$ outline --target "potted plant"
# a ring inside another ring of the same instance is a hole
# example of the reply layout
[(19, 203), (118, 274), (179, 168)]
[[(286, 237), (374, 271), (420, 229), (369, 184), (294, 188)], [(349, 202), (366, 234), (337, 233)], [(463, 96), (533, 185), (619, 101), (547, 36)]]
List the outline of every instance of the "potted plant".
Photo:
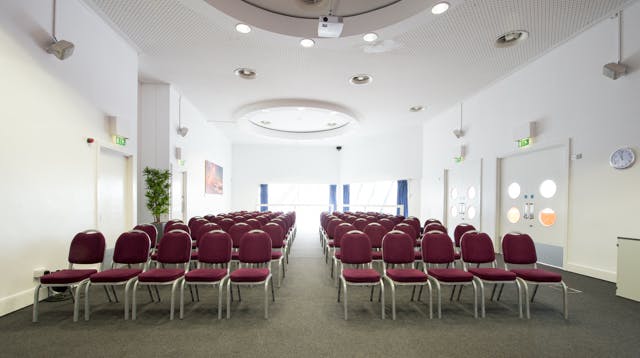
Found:
[(143, 174), (145, 178), (146, 190), (145, 196), (147, 200), (146, 206), (153, 216), (154, 218), (154, 224), (158, 230), (159, 237), (162, 232), (161, 215), (169, 213), (170, 205), (171, 173), (169, 170), (166, 170), (144, 167)]

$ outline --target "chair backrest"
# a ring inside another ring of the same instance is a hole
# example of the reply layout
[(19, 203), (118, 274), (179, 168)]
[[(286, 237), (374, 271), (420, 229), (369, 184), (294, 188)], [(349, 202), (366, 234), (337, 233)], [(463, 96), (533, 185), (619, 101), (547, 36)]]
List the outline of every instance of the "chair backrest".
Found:
[(430, 224), (433, 223), (435, 223), (442, 224), (440, 220), (432, 218), (430, 218), (425, 220), (424, 227), (425, 227)]
[(265, 232), (270, 236), (272, 243), (272, 248), (282, 248), (284, 245), (284, 232), (281, 226), (276, 223), (270, 222), (262, 226), (261, 230)]
[(102, 263), (104, 256), (106, 244), (105, 238), (101, 232), (94, 230), (86, 230), (75, 235), (71, 243), (68, 256), (68, 262), (72, 264), (93, 264)]
[(139, 224), (134, 227), (133, 230), (140, 230), (145, 232), (149, 237), (151, 244), (150, 248), (155, 248), (157, 243), (157, 236), (158, 232), (156, 227), (154, 225), (150, 224)]
[(190, 234), (191, 232), (190, 228), (185, 224), (183, 223), (170, 223), (172, 224), (167, 223), (165, 226), (164, 231), (164, 233), (166, 233), (173, 230), (181, 230), (186, 232)]
[(392, 231), (394, 226), (395, 226), (394, 222), (387, 218), (382, 218), (378, 220), (378, 224), (379, 223), (384, 227), (387, 232)]
[(461, 245), (461, 254), (463, 262), (480, 264), (483, 263), (490, 263), (495, 261), (495, 254), (492, 240), (491, 239), (488, 234), (474, 231), (468, 231), (462, 236)]
[(353, 225), (346, 222), (342, 222), (335, 228), (333, 238), (334, 246), (337, 247), (341, 247), (341, 242), (342, 238), (346, 233), (350, 231), (357, 230)]
[(270, 222), (273, 222), (279, 225), (283, 228), (284, 233), (285, 231), (285, 235), (288, 233), (289, 227), (286, 221), (282, 218), (278, 217), (271, 220)]
[(447, 233), (447, 229), (442, 224), (436, 223), (430, 223), (425, 226), (424, 231), (425, 233), (431, 231), (439, 231), (445, 233)]
[(265, 263), (271, 261), (272, 245), (271, 239), (267, 233), (261, 230), (251, 230), (244, 234), (240, 241), (239, 254), (239, 261), (245, 263)]
[(330, 239), (333, 239), (334, 237), (334, 232), (337, 226), (344, 222), (340, 219), (336, 218), (331, 220), (330, 220), (327, 225), (326, 232)]
[(178, 223), (185, 223), (182, 220), (178, 219), (171, 219), (167, 221), (166, 224), (167, 225)]
[(149, 257), (149, 252), (151, 244), (151, 241), (146, 232), (139, 230), (133, 230), (121, 234), (115, 244), (113, 256), (113, 262), (119, 264), (139, 264), (146, 263)]
[(244, 222), (250, 225), (252, 229), (258, 229), (263, 225), (257, 219), (254, 218), (248, 219)]
[(434, 232), (427, 232), (424, 236), (422, 242), (422, 257), (424, 262), (428, 263), (441, 264), (450, 263), (455, 260), (455, 253), (452, 240), (446, 233)]
[(191, 227), (192, 223), (195, 221), (203, 219), (203, 217), (201, 216), (195, 216), (189, 219), (187, 224)]
[(233, 219), (227, 218), (221, 219), (218, 223), (222, 228), (225, 232), (229, 232), (230, 227), (234, 225), (235, 223)]
[(366, 264), (372, 262), (372, 247), (368, 236), (363, 232), (356, 230), (352, 230), (343, 235), (341, 242), (341, 261), (346, 264)]
[(358, 218), (353, 222), (353, 226), (358, 230), (361, 231), (365, 230), (364, 229), (368, 224), (368, 223), (367, 219), (363, 218)]
[(397, 264), (413, 263), (415, 259), (414, 241), (407, 233), (400, 231), (393, 230), (384, 235), (382, 242), (382, 249), (383, 259), (384, 263)]
[(402, 223), (406, 223), (412, 226), (416, 233), (417, 233), (418, 236), (421, 230), (420, 221), (415, 217), (408, 217), (402, 221)]
[(209, 223), (209, 221), (203, 218), (199, 217), (195, 218), (192, 218), (189, 222), (188, 226), (192, 235), (196, 233), (200, 228), (203, 225)]
[(215, 220), (215, 215), (211, 214), (208, 214), (204, 216), (204, 220), (205, 219), (210, 222), (213, 222), (214, 218)]
[(412, 239), (417, 240), (418, 234), (412, 226), (408, 224), (404, 223), (400, 223), (396, 225), (395, 225), (393, 229), (393, 230), (397, 230), (402, 231), (408, 234)]
[(229, 233), (233, 241), (233, 247), (238, 248), (240, 245), (241, 238), (242, 238), (244, 234), (252, 230), (251, 226), (249, 224), (245, 223), (236, 223), (231, 226), (227, 232)]
[(456, 247), (460, 247), (460, 241), (462, 237), (466, 232), (471, 231), (475, 231), (476, 229), (473, 225), (464, 223), (460, 223), (462, 224), (457, 225), (454, 230), (454, 239), (455, 245)]
[(213, 230), (205, 233), (200, 237), (198, 251), (198, 260), (201, 262), (211, 264), (223, 264), (231, 262), (232, 254), (233, 242), (229, 234), (221, 230)]
[(508, 233), (503, 237), (502, 244), (502, 249), (504, 262), (508, 264), (533, 264), (537, 262), (537, 255), (534, 243), (532, 239), (528, 234), (518, 233)]
[(383, 237), (386, 233), (385, 228), (380, 224), (376, 222), (368, 224), (365, 228), (363, 232), (369, 237), (372, 247), (373, 248), (378, 248), (382, 247), (382, 243)]
[(192, 233), (192, 239), (193, 239), (198, 243), (204, 234), (210, 231), (221, 230), (223, 229), (218, 225), (213, 223), (207, 223), (205, 224), (200, 226), (197, 231)]
[(191, 253), (191, 237), (186, 231), (180, 230), (172, 230), (166, 233), (165, 233), (159, 245), (157, 261), (160, 263), (174, 264), (187, 263), (190, 261)]

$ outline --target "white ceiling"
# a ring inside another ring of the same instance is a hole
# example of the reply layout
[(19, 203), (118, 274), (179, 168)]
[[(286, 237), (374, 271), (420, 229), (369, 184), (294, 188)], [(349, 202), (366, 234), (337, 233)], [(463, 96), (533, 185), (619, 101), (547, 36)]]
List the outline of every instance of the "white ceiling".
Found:
[[(504, 77), (556, 46), (571, 38), (634, 0), (482, 0), (450, 1), (454, 6), (443, 15), (435, 16), (427, 9), (392, 25), (375, 30), (380, 36), (378, 45), (368, 45), (357, 35), (336, 39), (317, 39), (315, 48), (301, 48), (298, 38), (255, 28), (248, 35), (237, 33), (234, 28), (238, 21), (202, 0), (85, 0), (135, 45), (140, 53), (140, 72), (142, 81), (159, 81), (173, 84), (210, 120), (215, 122), (234, 142), (247, 143), (283, 141), (280, 139), (265, 139), (241, 128), (232, 116), (239, 108), (254, 102), (291, 98), (325, 101), (346, 107), (358, 116), (360, 125), (350, 138), (386, 132), (395, 127), (416, 126), (490, 84)], [(507, 31), (520, 29), (529, 31), (529, 40), (513, 48), (500, 49), (493, 46), (496, 38)], [(355, 86), (349, 83), (349, 77), (361, 73), (371, 74), (375, 80), (367, 86)], [(257, 70), (257, 79), (243, 80), (232, 73), (239, 66)], [(408, 112), (409, 106), (424, 105), (428, 109), (417, 113)], [(348, 138), (326, 139), (327, 143), (344, 143)], [(388, 11), (394, 5), (378, 11)], [(254, 0), (253, 3), (270, 3)], [(345, 19), (345, 30), (349, 24)]]

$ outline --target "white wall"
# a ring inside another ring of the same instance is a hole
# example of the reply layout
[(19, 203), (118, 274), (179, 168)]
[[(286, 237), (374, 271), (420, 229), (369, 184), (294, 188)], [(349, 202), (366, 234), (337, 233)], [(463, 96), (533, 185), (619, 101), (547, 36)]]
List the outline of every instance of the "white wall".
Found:
[[(137, 54), (96, 15), (82, 3), (75, 1), (59, 1), (58, 38), (72, 41), (76, 46), (74, 55), (63, 62), (42, 50), (50, 42), (51, 2), (14, 0), (0, 2), (0, 96), (3, 100), (0, 106), (0, 119), (3, 129), (0, 133), (0, 162), (3, 168), (0, 191), (3, 204), (0, 213), (4, 224), (0, 229), (3, 250), (0, 271), (17, 273), (5, 278), (0, 286), (0, 316), (32, 303), (34, 280), (31, 276), (34, 268), (42, 267), (51, 269), (66, 268), (68, 248), (73, 235), (80, 231), (96, 227), (96, 156), (99, 143), (107, 144), (110, 140), (105, 115), (114, 115), (118, 117), (126, 135), (132, 138), (127, 149), (136, 154)], [(91, 146), (86, 143), (86, 137), (94, 137), (98, 141)]]
[(449, 133), (458, 125), (459, 107), (454, 108), (424, 124), (422, 217), (442, 217), (442, 170), (453, 165), (448, 153), (461, 143), (468, 144), (468, 160), (483, 158), (482, 196), (482, 230), (496, 236), (496, 183), (497, 177), (496, 158), (516, 151), (511, 136), (514, 125), (530, 121), (537, 121), (538, 131), (533, 149), (572, 139), (572, 154), (582, 153), (583, 159), (570, 162), (568, 253), (565, 269), (612, 281), (616, 278), (616, 237), (620, 235), (640, 236), (636, 223), (635, 207), (640, 197), (640, 164), (626, 171), (617, 171), (609, 167), (608, 160), (610, 153), (618, 147), (631, 145), (640, 155), (640, 101), (640, 30), (640, 3), (636, 2), (624, 11), (624, 62), (630, 66), (630, 74), (616, 81), (610, 80), (602, 75), (602, 66), (616, 59), (616, 20), (606, 20), (552, 51), (510, 76), (464, 101), (464, 126), (467, 133), (461, 142)]

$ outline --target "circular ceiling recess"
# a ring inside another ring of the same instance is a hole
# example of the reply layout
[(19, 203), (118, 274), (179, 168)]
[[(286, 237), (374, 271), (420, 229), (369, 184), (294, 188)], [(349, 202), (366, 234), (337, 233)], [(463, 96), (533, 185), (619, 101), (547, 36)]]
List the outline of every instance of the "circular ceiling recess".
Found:
[(246, 106), (237, 111), (235, 116), (241, 128), (265, 136), (285, 139), (300, 140), (309, 140), (329, 138), (341, 135), (354, 128), (357, 122), (356, 116), (349, 110), (341, 106), (331, 103), (319, 101), (294, 99), (290, 100), (276, 100), (254, 103)]
[(429, 11), (436, 1), (378, 0), (356, 1), (316, 0), (238, 0), (234, 1), (224, 0), (205, 0), (209, 5), (246, 24), (276, 33), (302, 38), (317, 38), (318, 18), (330, 14), (344, 18), (344, 28), (340, 37), (360, 35), (398, 23), (424, 11)]

